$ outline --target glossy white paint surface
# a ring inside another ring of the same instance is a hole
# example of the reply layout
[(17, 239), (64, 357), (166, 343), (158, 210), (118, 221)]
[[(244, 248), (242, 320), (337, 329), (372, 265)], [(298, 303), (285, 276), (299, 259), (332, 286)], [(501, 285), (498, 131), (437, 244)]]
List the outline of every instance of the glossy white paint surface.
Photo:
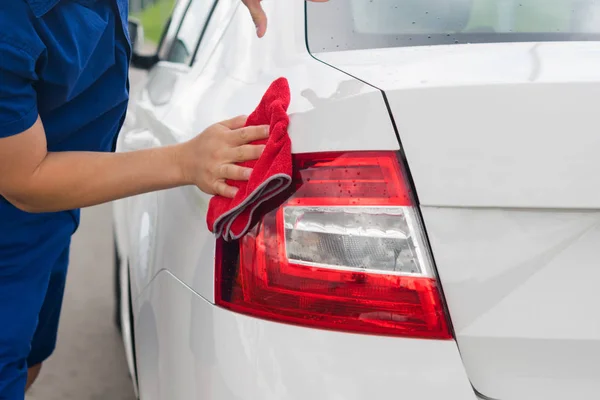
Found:
[(600, 317), (596, 309), (600, 301), (600, 292), (597, 288), (600, 277), (598, 266), (600, 235), (600, 212), (467, 209), (451, 209), (424, 207), (423, 213), (464, 363), (475, 388), (486, 395), (499, 399), (546, 399), (593, 398), (600, 390)]
[[(134, 310), (140, 400), (215, 399), (303, 399), (307, 398), (360, 399), (370, 396), (387, 397), (391, 394), (406, 395), (415, 400), (438, 399), (449, 395), (458, 399), (474, 398), (455, 343), (397, 339), (329, 332), (277, 324), (240, 315), (214, 307), (214, 260), (215, 238), (207, 229), (205, 218), (210, 197), (192, 186), (137, 196), (116, 202), (114, 216), (119, 250), (129, 263)], [(153, 69), (143, 87), (132, 95), (132, 105), (118, 143), (118, 151), (128, 151), (186, 141), (214, 122), (253, 111), (270, 82), (281, 76), (288, 78), (292, 92), (290, 133), (294, 152), (362, 150), (398, 150), (399, 145), (381, 92), (312, 58), (305, 47), (303, 2), (263, 1), (270, 16), (269, 34), (261, 41), (253, 36), (254, 29), (247, 11), (238, 0), (221, 0), (206, 31), (205, 42), (192, 68), (163, 62)]]
[(119, 140), (119, 152), (185, 141), (216, 121), (251, 112), (272, 80), (280, 76), (288, 77), (292, 92), (290, 133), (294, 152), (338, 150), (394, 150), (399, 148), (379, 87), (387, 95), (416, 186), (431, 244), (455, 329), (464, 368), (454, 342), (417, 341), (319, 331), (257, 320), (214, 307), (214, 238), (205, 223), (209, 197), (192, 186), (147, 194), (115, 202), (115, 222), (119, 251), (130, 262), (142, 399), (287, 399), (314, 398), (343, 399), (400, 396), (412, 399), (468, 399), (474, 396), (466, 375), (481, 394), (500, 400), (594, 398), (600, 390), (600, 336), (598, 246), (600, 242), (600, 192), (593, 183), (600, 168), (597, 102), (600, 94), (600, 43), (531, 43), (441, 46), (318, 54), (317, 58), (350, 74), (345, 74), (314, 59), (305, 51), (303, 2), (264, 0), (271, 21), (266, 39), (255, 39), (250, 18), (238, 0), (220, 0), (193, 68), (161, 62), (151, 73), (146, 85), (132, 96), (132, 107)]
[(461, 352), (471, 383), (483, 395), (502, 400), (596, 398), (600, 390), (600, 292), (597, 288), (600, 277), (599, 261), (600, 225), (600, 191), (595, 183), (600, 168), (597, 101), (600, 94), (600, 43), (507, 44), (444, 46), (323, 54), (318, 57), (386, 91), (423, 210), (424, 219)]
[(136, 306), (138, 341), (140, 367), (141, 399), (146, 400), (179, 399), (203, 399), (236, 400), (246, 399), (279, 400), (331, 399), (350, 400), (401, 398), (425, 400), (455, 399), (460, 400), (475, 399), (462, 365), (455, 343), (450, 341), (412, 340), (331, 332), (290, 326), (247, 317), (218, 308), (197, 295), (167, 271), (160, 272), (138, 299)]
[[(132, 101), (134, 105), (128, 117), (134, 120), (120, 134), (118, 151), (128, 151), (140, 148), (165, 145), (188, 140), (215, 122), (253, 111), (271, 82), (282, 75), (289, 80), (292, 98), (289, 110), (291, 121), (289, 131), (295, 152), (346, 150), (396, 150), (399, 146), (382, 95), (378, 90), (329, 67), (311, 57), (306, 49), (304, 38), (304, 15), (302, 1), (292, 5), (274, 1), (264, 1), (265, 6), (271, 17), (269, 32), (265, 38), (259, 39), (247, 32), (255, 32), (247, 11), (237, 0), (220, 1), (205, 37), (206, 43), (196, 57), (196, 63), (192, 69), (163, 62), (151, 72), (148, 83)], [(137, 295), (160, 269), (167, 269), (209, 301), (213, 301), (213, 272), (214, 237), (207, 229), (205, 219), (210, 197), (192, 186), (135, 197), (118, 203), (128, 211), (116, 211), (126, 215), (128, 243), (123, 245), (130, 256), (133, 292)], [(149, 212), (148, 241), (141, 240), (144, 212)], [(169, 102), (156, 105), (152, 99), (169, 97)], [(167, 76), (171, 85), (161, 83)], [(156, 90), (162, 94), (149, 95)]]
[(422, 206), (560, 208), (600, 208), (600, 191), (592, 184), (600, 167), (598, 125), (600, 118), (596, 105), (600, 94), (600, 42), (580, 43), (526, 43), (438, 46), (346, 52), (335, 54), (319, 54), (319, 58), (385, 91), (391, 106)]

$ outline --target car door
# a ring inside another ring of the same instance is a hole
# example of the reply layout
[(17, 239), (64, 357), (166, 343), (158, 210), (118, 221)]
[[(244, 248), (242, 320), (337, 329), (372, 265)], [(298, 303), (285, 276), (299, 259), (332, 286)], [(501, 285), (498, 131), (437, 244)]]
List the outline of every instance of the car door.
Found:
[[(143, 224), (130, 224), (133, 230), (131, 237), (138, 241), (138, 246), (145, 245), (145, 241), (152, 241), (147, 250), (139, 248), (142, 252), (149, 251), (152, 261), (148, 266), (140, 262), (137, 267), (137, 290), (142, 290), (161, 269), (168, 270), (188, 285), (196, 287), (192, 282), (200, 280), (202, 289), (198, 291), (208, 298), (212, 298), (213, 287), (212, 282), (200, 279), (195, 273), (197, 265), (206, 257), (211, 261), (214, 251), (214, 236), (208, 231), (205, 218), (210, 197), (194, 186), (186, 186), (146, 195), (155, 197), (150, 206), (155, 208), (155, 216)], [(224, 0), (215, 3), (207, 18), (191, 60), (186, 45), (175, 39), (173, 43), (179, 48), (170, 53), (178, 56), (185, 55), (187, 62), (185, 71), (178, 69), (178, 75), (172, 89), (173, 95), (168, 109), (149, 118), (146, 134), (155, 145), (160, 146), (181, 143), (200, 133), (209, 125), (225, 118), (215, 115), (216, 111), (210, 108), (192, 110), (188, 98), (198, 92), (190, 88), (195, 84), (209, 83), (205, 69), (241, 1)], [(139, 201), (131, 210), (138, 215), (137, 220), (144, 221), (141, 209), (148, 208), (148, 203), (141, 206)], [(188, 118), (202, 114), (205, 125), (190, 122)], [(141, 231), (146, 225), (152, 230), (151, 238), (146, 239), (146, 232)], [(194, 238), (194, 246), (188, 246), (188, 238)], [(209, 98), (214, 95), (205, 90), (204, 95)], [(186, 24), (185, 18), (182, 27)]]
[[(127, 118), (118, 140), (117, 151), (124, 152), (158, 147), (170, 144), (173, 137), (169, 124), (164, 118), (170, 107), (173, 96), (184, 83), (193, 68), (195, 55), (200, 46), (202, 36), (210, 16), (216, 4), (216, 0), (180, 0), (175, 5), (173, 12), (161, 38), (157, 52), (159, 61), (149, 70), (143, 83), (132, 91)], [(155, 246), (155, 235), (158, 228), (159, 192), (152, 192), (117, 201), (115, 205), (115, 221), (118, 229), (117, 236), (126, 239), (126, 243), (119, 246), (129, 262), (131, 292), (134, 299), (139, 294), (152, 278), (154, 274), (153, 261)]]
[[(130, 250), (129, 259), (130, 281), (135, 329), (135, 338), (138, 384), (140, 398), (147, 400), (163, 398), (192, 398), (187, 394), (194, 386), (194, 378), (185, 367), (184, 351), (177, 350), (186, 343), (169, 340), (170, 336), (164, 333), (165, 325), (156, 323), (161, 317), (186, 318), (190, 315), (174, 308), (174, 297), (170, 295), (159, 301), (161, 311), (149, 307), (147, 302), (137, 300), (160, 270), (169, 269), (172, 265), (188, 263), (190, 252), (185, 252), (186, 247), (179, 238), (189, 235), (189, 231), (202, 230), (203, 221), (189, 221), (184, 211), (192, 207), (194, 216), (202, 215), (202, 204), (193, 202), (205, 196), (195, 187), (185, 187), (139, 195), (129, 198), (123, 213), (128, 220), (126, 235)], [(120, 140), (119, 151), (125, 151), (164, 146), (183, 141), (202, 131), (190, 129), (169, 112), (176, 104), (173, 99), (184, 99), (188, 90), (190, 81), (197, 79), (230, 19), (236, 2), (220, 2), (212, 0), (192, 0), (185, 5), (180, 22), (173, 18), (158, 51), (160, 61), (150, 70), (148, 79), (136, 95), (132, 105), (136, 118), (135, 129), (125, 132)], [(165, 365), (165, 360), (175, 360), (177, 366)], [(159, 375), (156, 365), (164, 365)], [(177, 382), (176, 389), (171, 382)], [(175, 392), (183, 395), (172, 396)], [(184, 192), (183, 198), (177, 195)]]

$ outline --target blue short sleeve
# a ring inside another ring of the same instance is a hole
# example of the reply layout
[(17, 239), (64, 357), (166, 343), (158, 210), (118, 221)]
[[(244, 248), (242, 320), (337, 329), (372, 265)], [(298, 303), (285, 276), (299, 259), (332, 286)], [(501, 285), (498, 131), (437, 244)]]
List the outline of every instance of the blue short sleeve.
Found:
[(34, 85), (37, 80), (37, 76), (35, 71), (36, 59), (27, 48), (0, 37), (0, 138), (11, 136), (22, 132), (30, 128), (35, 122), (38, 116), (36, 91)]

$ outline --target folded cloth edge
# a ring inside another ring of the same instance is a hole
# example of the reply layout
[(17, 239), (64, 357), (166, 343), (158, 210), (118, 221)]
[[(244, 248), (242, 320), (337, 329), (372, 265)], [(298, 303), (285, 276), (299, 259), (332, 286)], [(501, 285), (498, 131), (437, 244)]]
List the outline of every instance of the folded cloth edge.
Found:
[[(275, 174), (266, 179), (238, 205), (220, 216), (216, 219), (213, 225), (213, 232), (218, 236), (222, 236), (225, 241), (236, 240), (245, 235), (250, 227), (255, 210), (266, 201), (278, 195), (289, 187), (292, 181), (292, 177), (287, 174), (279, 173), (281, 174)], [(231, 226), (235, 220), (249, 205), (253, 205), (249, 210), (249, 216), (247, 224), (239, 234), (233, 235), (230, 230)], [(275, 181), (281, 182), (281, 184), (263, 197), (262, 192), (267, 189), (268, 185)]]
[[(248, 204), (249, 207), (242, 208), (242, 211), (229, 221), (226, 231), (229, 235), (229, 240), (237, 240), (246, 234), (250, 228), (253, 220), (254, 212), (265, 202), (276, 196), (289, 187), (291, 183), (291, 177), (286, 174), (277, 174), (272, 176), (275, 179), (269, 179), (264, 189), (267, 190), (267, 186), (273, 183), (277, 183), (271, 190), (266, 192), (265, 194), (261, 193)], [(244, 213), (248, 209), (248, 216), (246, 226), (235, 235), (232, 228), (233, 223), (236, 221), (237, 217)]]

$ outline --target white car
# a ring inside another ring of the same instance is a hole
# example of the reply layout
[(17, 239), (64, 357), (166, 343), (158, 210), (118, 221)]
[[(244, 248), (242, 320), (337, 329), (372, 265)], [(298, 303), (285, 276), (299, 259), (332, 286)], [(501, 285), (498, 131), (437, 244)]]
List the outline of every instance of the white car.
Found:
[(253, 111), (271, 82), (282, 76), (288, 79), (291, 91), (289, 134), (295, 159), (295, 182), (287, 200), (267, 213), (243, 239), (225, 243), (208, 230), (206, 217), (210, 196), (191, 186), (135, 196), (113, 204), (122, 331), (136, 390), (142, 400), (224, 400), (387, 399), (430, 400), (453, 399), (540, 400), (595, 399), (600, 391), (600, 132), (600, 33), (598, 0), (334, 0), (322, 4), (288, 0), (264, 0), (270, 23), (265, 39), (257, 39), (247, 10), (239, 0), (179, 0), (155, 56), (134, 55), (133, 64), (149, 70), (147, 79), (132, 92), (130, 109), (118, 141), (117, 152), (163, 146), (188, 140), (212, 123)]

